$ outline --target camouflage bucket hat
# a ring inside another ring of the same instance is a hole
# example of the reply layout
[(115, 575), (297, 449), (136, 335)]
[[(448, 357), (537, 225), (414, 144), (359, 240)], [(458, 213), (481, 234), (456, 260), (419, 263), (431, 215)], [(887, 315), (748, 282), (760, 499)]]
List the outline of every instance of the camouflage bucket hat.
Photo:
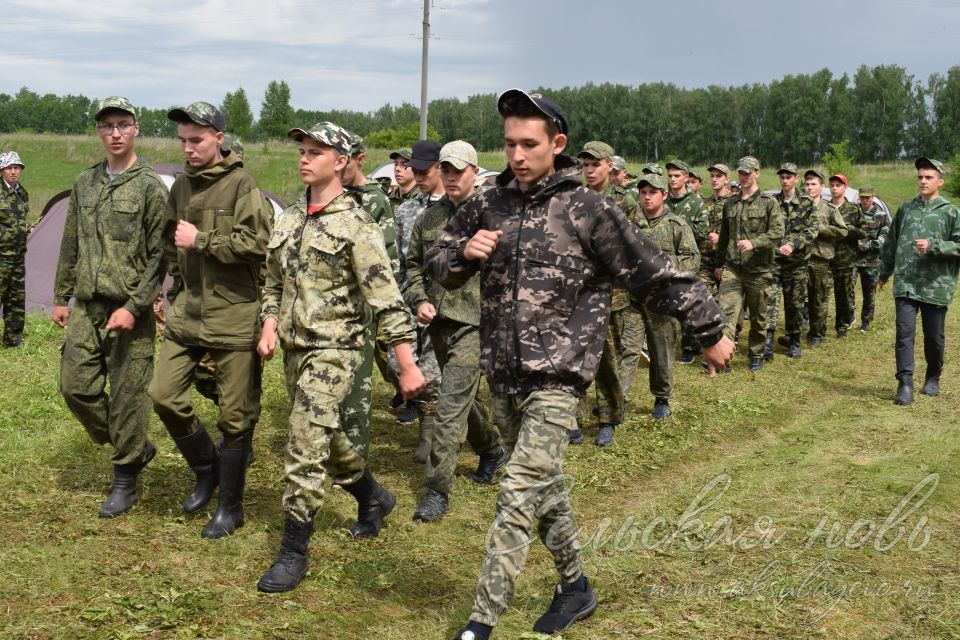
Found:
[(759, 171), (760, 167), (760, 163), (758, 159), (752, 156), (745, 156), (738, 161), (737, 170), (746, 172)]
[(442, 163), (446, 162), (452, 165), (458, 170), (463, 171), (468, 165), (478, 167), (478, 160), (475, 148), (467, 142), (460, 140), (445, 143), (439, 153), (439, 162)]
[(663, 168), (659, 164), (655, 163), (646, 163), (642, 169), (642, 174), (653, 174), (662, 176), (664, 172)]
[(353, 144), (352, 135), (346, 130), (341, 127), (330, 122), (322, 122), (314, 125), (308, 130), (297, 128), (292, 129), (287, 133), (288, 138), (300, 142), (305, 138), (309, 138), (321, 144), (332, 147), (343, 155), (349, 155)]
[(936, 159), (925, 157), (920, 157), (916, 159), (915, 164), (916, 169), (932, 168), (943, 176), (945, 172), (943, 163)]
[(211, 127), (220, 132), (225, 131), (225, 122), (224, 117), (218, 108), (211, 104), (203, 101), (199, 101), (193, 103), (186, 107), (173, 109), (168, 112), (168, 119), (178, 123), (193, 123), (203, 126)]
[(637, 181), (637, 188), (638, 190), (645, 184), (662, 191), (667, 192), (667, 186), (663, 176), (656, 174), (645, 174)]
[(607, 143), (600, 141), (590, 141), (583, 145), (582, 149), (577, 155), (578, 158), (589, 157), (596, 159), (601, 159), (612, 160), (614, 153), (614, 149)]
[(671, 160), (665, 164), (667, 169), (673, 168), (678, 169), (684, 172), (689, 174), (690, 168), (688, 164), (681, 160)]
[(18, 165), (22, 168), (26, 168), (17, 152), (13, 151), (8, 151), (0, 154), (0, 170), (4, 169), (10, 166)]
[(730, 176), (730, 170), (728, 166), (722, 163), (718, 163), (708, 167), (707, 171), (717, 171), (726, 176)]
[(401, 148), (391, 153), (389, 157), (391, 160), (395, 160), (399, 158), (403, 158), (409, 161), (412, 156), (412, 150), (409, 148)]
[(626, 169), (626, 163), (624, 158), (615, 154), (612, 158), (612, 166), (614, 170), (618, 171), (622, 171)]
[(136, 118), (135, 108), (129, 100), (123, 97), (117, 96), (113, 96), (102, 99), (98, 104), (95, 116), (95, 120), (99, 121), (106, 111), (117, 110), (128, 113)]
[(782, 173), (789, 173), (795, 175), (799, 175), (799, 170), (796, 164), (787, 162), (780, 165), (777, 172), (778, 175)]
[(864, 184), (859, 188), (858, 192), (859, 196), (877, 196), (876, 188), (872, 185), (868, 184)]

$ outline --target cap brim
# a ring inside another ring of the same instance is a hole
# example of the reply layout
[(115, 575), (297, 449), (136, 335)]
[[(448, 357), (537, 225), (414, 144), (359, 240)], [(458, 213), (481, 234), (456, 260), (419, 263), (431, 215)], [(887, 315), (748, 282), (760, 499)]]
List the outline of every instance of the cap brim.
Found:
[(398, 158), (403, 158), (409, 161), (411, 159), (410, 156), (398, 152), (394, 152), (389, 155), (389, 159), (394, 160)]
[(441, 157), (438, 162), (440, 164), (447, 163), (453, 166), (458, 170), (462, 171), (469, 166), (477, 166), (461, 158), (449, 156), (447, 157)]
[[(551, 121), (556, 123), (560, 132), (566, 135), (569, 128), (565, 118), (562, 114), (551, 114), (545, 111), (541, 105), (529, 94), (523, 90), (514, 88), (506, 90), (498, 96), (497, 103), (498, 112), (503, 115), (502, 105), (507, 100), (514, 97), (521, 97)], [(559, 109), (559, 106), (551, 100), (544, 98), (540, 98), (551, 104)]]
[(420, 171), (424, 171), (429, 169), (435, 165), (440, 161), (436, 160), (437, 161), (414, 158), (408, 159), (408, 166), (415, 170)]
[(578, 153), (576, 157), (579, 158), (589, 157), (595, 159), (604, 159), (603, 155), (593, 151), (587, 151), (585, 150)]
[(298, 142), (302, 141), (306, 137), (310, 137), (308, 132), (299, 128), (295, 128), (288, 131), (287, 136), (288, 138)]
[(95, 121), (99, 121), (104, 114), (113, 111), (115, 111), (130, 114), (136, 121), (136, 114), (126, 109), (120, 108), (121, 107), (109, 106), (111, 107), (106, 107), (96, 112), (94, 119)]

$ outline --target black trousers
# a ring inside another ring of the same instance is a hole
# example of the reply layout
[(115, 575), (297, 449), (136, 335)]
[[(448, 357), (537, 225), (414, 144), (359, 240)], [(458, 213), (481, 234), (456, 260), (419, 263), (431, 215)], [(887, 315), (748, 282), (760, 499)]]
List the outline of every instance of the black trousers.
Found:
[(924, 344), (924, 353), (927, 366), (925, 378), (939, 378), (944, 363), (945, 343), (944, 331), (947, 306), (940, 306), (898, 296), (895, 300), (896, 316), (896, 356), (897, 378), (906, 375), (913, 375), (915, 362), (914, 353), (917, 313), (921, 315)]

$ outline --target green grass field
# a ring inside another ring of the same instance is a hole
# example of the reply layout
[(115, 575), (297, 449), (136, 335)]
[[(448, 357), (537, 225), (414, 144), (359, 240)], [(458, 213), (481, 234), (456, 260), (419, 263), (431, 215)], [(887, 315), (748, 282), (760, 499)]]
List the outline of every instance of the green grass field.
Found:
[[(893, 303), (888, 289), (881, 293), (875, 327), (788, 360), (778, 346), (777, 358), (758, 374), (748, 373), (743, 355), (736, 356), (733, 373), (708, 380), (699, 367), (677, 367), (673, 418), (658, 424), (648, 417), (652, 402), (641, 370), (614, 446), (604, 451), (588, 443), (569, 449), (565, 468), (582, 533), (585, 566), (602, 603), (594, 615), (562, 635), (567, 640), (630, 638), (960, 638), (960, 480), (955, 470), (960, 456), (958, 316), (954, 308), (947, 318), (948, 349), (942, 396), (933, 400), (920, 395), (912, 407), (893, 406)], [(494, 515), (495, 486), (477, 486), (458, 476), (449, 516), (430, 526), (410, 520), (422, 491), (422, 469), (411, 460), (417, 429), (397, 427), (385, 407), (392, 391), (376, 380), (370, 465), (399, 502), (378, 539), (356, 543), (344, 531), (355, 515), (355, 501), (339, 489), (330, 491), (311, 542), (311, 571), (297, 591), (269, 596), (256, 592), (255, 581), (275, 558), (282, 526), (282, 456), (289, 408), (277, 360), (268, 363), (264, 377), (263, 415), (255, 436), (256, 461), (250, 469), (245, 500), (247, 524), (228, 540), (206, 541), (198, 535), (210, 512), (187, 518), (178, 511), (193, 476), (156, 418), (149, 433), (160, 453), (141, 475), (141, 503), (116, 520), (102, 520), (95, 514), (111, 483), (110, 451), (93, 446), (65, 407), (57, 389), (61, 331), (43, 317), (29, 317), (25, 346), (0, 352), (0, 511), (0, 638), (287, 638), (425, 640), (449, 639), (469, 615), (487, 529)], [(549, 554), (535, 542), (513, 603), (494, 633), (498, 639), (537, 638), (528, 630), (549, 604), (555, 574)], [(96, 141), (70, 140), (71, 153), (15, 140), (28, 166), (23, 179), (32, 194), (60, 191), (56, 182), (97, 161)], [(295, 190), (293, 146), (268, 144), (251, 150), (250, 166), (270, 191)], [(911, 195), (912, 172), (906, 166), (857, 168), (885, 193)], [(175, 162), (178, 151), (171, 142), (146, 142), (151, 160)], [(197, 395), (200, 417), (209, 425), (215, 421), (215, 407)], [(463, 477), (476, 463), (465, 452), (458, 471)], [(11, 138), (0, 136), (0, 148), (11, 148)]]

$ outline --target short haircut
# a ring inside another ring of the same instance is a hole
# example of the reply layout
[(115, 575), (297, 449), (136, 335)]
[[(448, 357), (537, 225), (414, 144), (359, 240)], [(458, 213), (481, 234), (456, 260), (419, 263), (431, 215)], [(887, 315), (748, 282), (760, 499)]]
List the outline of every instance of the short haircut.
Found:
[(560, 129), (557, 123), (549, 118), (525, 97), (521, 95), (507, 97), (499, 106), (501, 115), (505, 120), (507, 117), (532, 118), (541, 119), (545, 124), (547, 134), (549, 139), (553, 139), (560, 133)]

